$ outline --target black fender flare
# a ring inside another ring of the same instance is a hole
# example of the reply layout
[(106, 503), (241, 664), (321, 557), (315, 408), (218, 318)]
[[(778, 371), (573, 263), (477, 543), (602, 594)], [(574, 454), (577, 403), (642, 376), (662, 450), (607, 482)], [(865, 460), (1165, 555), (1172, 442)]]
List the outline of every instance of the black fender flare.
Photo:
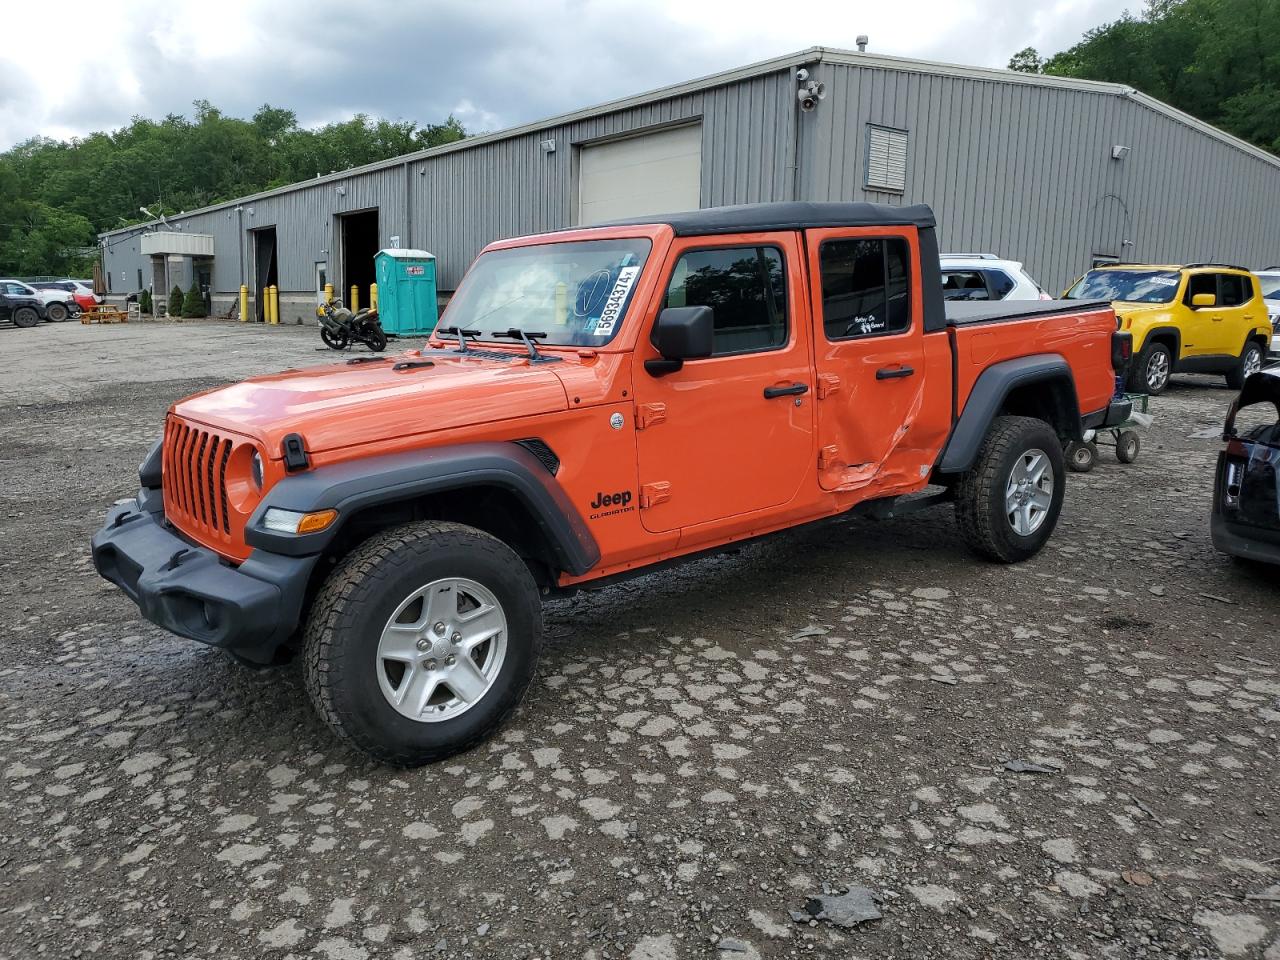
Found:
[[(1181, 354), (1181, 342), (1182, 336), (1179, 328), (1171, 325), (1166, 325), (1150, 328), (1143, 339), (1142, 350), (1154, 339), (1170, 336), (1174, 339), (1174, 348), (1171, 361), (1175, 369)], [(1142, 351), (1135, 349), (1135, 361), (1137, 354)]]
[[(352, 460), (287, 476), (272, 487), (252, 513), (245, 531), (246, 542), (256, 549), (292, 556), (322, 553), (351, 516), (369, 507), (412, 500), (426, 495), (469, 487), (496, 487), (509, 491), (529, 510), (563, 570), (576, 576), (587, 572), (600, 560), (600, 550), (584, 521), (557, 480), (533, 454), (514, 442), (483, 442), (436, 447)], [(267, 530), (262, 523), (267, 510), (274, 507), (303, 513), (329, 509), (338, 510), (338, 520), (324, 531), (299, 535)]]
[(985, 369), (975, 383), (939, 460), (937, 470), (941, 473), (959, 473), (968, 470), (975, 460), (992, 422), (1014, 389), (1035, 383), (1066, 383), (1072, 409), (1067, 410), (1067, 421), (1074, 425), (1074, 439), (1082, 436), (1078, 397), (1070, 364), (1059, 354), (1039, 354), (999, 362)]

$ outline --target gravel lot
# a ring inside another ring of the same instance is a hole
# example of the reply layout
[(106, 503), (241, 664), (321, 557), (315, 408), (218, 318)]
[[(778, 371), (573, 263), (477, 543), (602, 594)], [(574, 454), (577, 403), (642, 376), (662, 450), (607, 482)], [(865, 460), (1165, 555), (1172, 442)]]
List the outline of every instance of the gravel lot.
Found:
[[(226, 380), (324, 359), (314, 329), (207, 324), (1, 329), (0, 538), (0, 957), (634, 958), (871, 957), (1280, 957), (1280, 599), (1274, 574), (1234, 564), (1211, 549), (1207, 519), (1218, 428), (1230, 396), (1217, 378), (1181, 377), (1152, 407), (1157, 419), (1134, 466), (1105, 458), (1091, 475), (1070, 477), (1064, 515), (1051, 545), (1032, 563), (1006, 568), (975, 562), (962, 548), (946, 509), (887, 523), (851, 520), (548, 606), (549, 645), (527, 703), (498, 739), (447, 764), (410, 772), (382, 770), (337, 745), (310, 713), (295, 666), (252, 674), (214, 651), (160, 632), (93, 572), (86, 545), (109, 503), (135, 491), (137, 465), (172, 400)], [(812, 896), (871, 890), (884, 917), (846, 929), (826, 919), (797, 922)], [(1010, 772), (1007, 760), (1031, 761), (1049, 772)]]

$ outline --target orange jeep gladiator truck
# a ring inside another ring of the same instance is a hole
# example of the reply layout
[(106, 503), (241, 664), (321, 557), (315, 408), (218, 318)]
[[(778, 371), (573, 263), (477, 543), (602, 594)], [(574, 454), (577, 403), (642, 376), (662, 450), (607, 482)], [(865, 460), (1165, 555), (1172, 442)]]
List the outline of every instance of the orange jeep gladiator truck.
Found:
[(928, 207), (797, 202), (716, 208), (496, 242), (480, 253), (424, 348), (260, 377), (178, 401), (140, 469), (141, 490), (111, 510), (91, 546), (97, 570), (135, 601), (146, 618), (179, 635), (227, 649), (243, 661), (264, 665), (301, 653), (311, 701), (335, 732), (376, 759), (404, 766), (437, 760), (481, 742), (513, 711), (530, 682), (541, 642), (541, 597), (606, 583), (677, 560), (860, 508), (880, 517), (951, 500), (963, 539), (980, 557), (1008, 563), (1033, 557), (1053, 532), (1065, 493), (1062, 443), (1126, 418), (1129, 404), (1112, 397), (1131, 348), (1107, 302), (943, 303), (934, 215)]

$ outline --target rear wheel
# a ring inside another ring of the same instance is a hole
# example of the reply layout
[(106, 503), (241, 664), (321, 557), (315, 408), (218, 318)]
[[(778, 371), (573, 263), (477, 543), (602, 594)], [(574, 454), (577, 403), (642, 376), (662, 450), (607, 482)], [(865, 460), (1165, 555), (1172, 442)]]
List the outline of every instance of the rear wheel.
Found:
[(1131, 430), (1121, 431), (1117, 438), (1116, 447), (1116, 455), (1119, 462), (1129, 464), (1135, 462), (1140, 451), (1140, 440), (1138, 434)]
[(1049, 424), (1031, 417), (1001, 416), (994, 419), (973, 467), (961, 476), (956, 488), (956, 512), (961, 534), (970, 548), (981, 557), (1004, 563), (1019, 562), (1035, 555), (1050, 537), (1058, 519), (1064, 495), (1065, 475), (1061, 442)]
[(1263, 352), (1261, 347), (1256, 341), (1250, 341), (1245, 347), (1236, 366), (1226, 374), (1226, 382), (1228, 387), (1235, 390), (1241, 389), (1247, 377), (1261, 370), (1263, 359)]
[(12, 317), (14, 325), (21, 328), (30, 328), (35, 326), (39, 323), (39, 318), (35, 309), (30, 307), (20, 307), (13, 312)]
[(377, 323), (373, 323), (366, 326), (364, 341), (370, 350), (374, 352), (381, 352), (386, 349), (388, 341), (386, 334)]
[(69, 314), (67, 307), (61, 303), (50, 303), (47, 308), (46, 315), (48, 320), (54, 322), (60, 322), (66, 320)]
[(539, 593), (527, 566), (506, 544), (479, 530), (454, 523), (417, 522), (384, 531), (364, 543), (337, 566), (316, 597), (306, 625), (304, 641), (306, 687), (315, 708), (335, 733), (363, 752), (383, 762), (400, 766), (415, 766), (439, 760), (479, 744), (497, 730), (520, 702), (531, 680), (541, 644), (542, 626)]
[(1168, 348), (1163, 343), (1151, 342), (1144, 347), (1131, 369), (1129, 385), (1131, 392), (1157, 395), (1163, 392), (1168, 385), (1172, 370), (1172, 356)]

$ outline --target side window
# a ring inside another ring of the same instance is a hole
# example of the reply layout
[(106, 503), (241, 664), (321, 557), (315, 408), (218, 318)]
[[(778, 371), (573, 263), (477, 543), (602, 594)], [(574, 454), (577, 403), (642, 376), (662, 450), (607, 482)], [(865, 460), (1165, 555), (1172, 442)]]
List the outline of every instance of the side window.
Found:
[(990, 298), (987, 286), (980, 271), (974, 270), (952, 270), (943, 273), (943, 284), (944, 300), (986, 300)]
[(1193, 274), (1188, 279), (1186, 291), (1184, 295), (1184, 305), (1191, 306), (1194, 295), (1205, 293), (1213, 294), (1217, 297), (1218, 292), (1217, 287), (1216, 274)]
[(1002, 300), (1014, 289), (1015, 283), (1007, 274), (998, 270), (989, 270), (987, 276), (993, 299)]
[[(910, 278), (907, 243), (903, 238), (875, 239), (849, 239), (824, 241), (819, 253), (823, 303), (823, 323), (828, 340), (906, 332), (910, 326)], [(981, 299), (987, 299), (984, 283)]]
[(676, 262), (663, 307), (710, 306), (714, 313), (714, 335), (713, 356), (746, 353), (782, 347), (788, 340), (784, 265), (781, 251), (776, 247), (755, 246), (690, 251)]
[(1220, 276), (1220, 286), (1219, 305), (1226, 307), (1241, 306), (1252, 298), (1252, 285), (1250, 279), (1239, 275), (1224, 274)]

